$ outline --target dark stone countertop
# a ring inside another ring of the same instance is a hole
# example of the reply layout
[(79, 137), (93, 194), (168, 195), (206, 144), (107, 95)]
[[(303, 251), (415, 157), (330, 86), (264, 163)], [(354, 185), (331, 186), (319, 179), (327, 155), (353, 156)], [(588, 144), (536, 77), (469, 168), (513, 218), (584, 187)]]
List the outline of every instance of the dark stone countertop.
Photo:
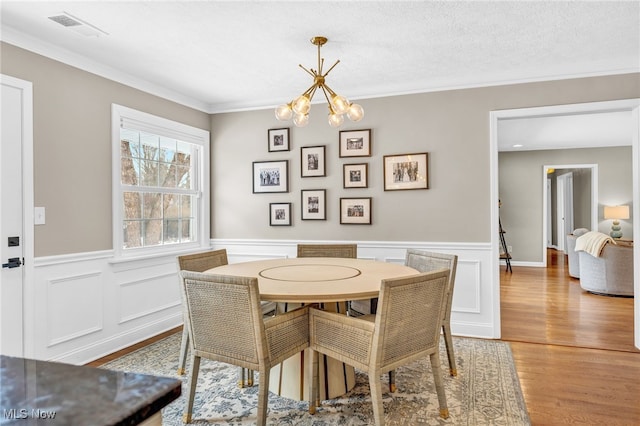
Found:
[(152, 416), (181, 395), (181, 381), (177, 379), (109, 370), (98, 368), (4, 356), (0, 355), (0, 425), (79, 425), (85, 426), (128, 425), (136, 425)]

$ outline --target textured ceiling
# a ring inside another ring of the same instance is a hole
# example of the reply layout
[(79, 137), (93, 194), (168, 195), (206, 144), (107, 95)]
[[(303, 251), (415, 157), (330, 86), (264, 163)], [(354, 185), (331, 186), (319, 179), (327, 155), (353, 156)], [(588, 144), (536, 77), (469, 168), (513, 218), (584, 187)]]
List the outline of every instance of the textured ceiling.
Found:
[[(308, 40), (314, 35), (325, 35), (330, 40), (321, 50), (328, 64), (342, 60), (328, 77), (328, 83), (334, 90), (352, 99), (455, 88), (640, 71), (640, 5), (639, 1), (571, 2), (542, 1), (490, 2), (372, 2), (350, 1), (337, 2), (207, 1), (71, 1), (12, 2), (2, 0), (1, 5), (3, 40), (193, 107), (208, 112), (217, 112), (271, 107), (296, 97), (311, 84), (311, 77), (297, 66), (316, 67), (316, 48)], [(100, 37), (85, 37), (46, 18), (64, 11), (89, 23), (108, 34)]]
[[(316, 68), (316, 48), (309, 41), (312, 36), (325, 35), (330, 41), (321, 49), (327, 67), (341, 59), (326, 81), (335, 91), (352, 99), (440, 90), (640, 71), (640, 1), (540, 1), (446, 2), (424, 1), (333, 2), (213, 1), (0, 1), (1, 40), (209, 113), (266, 108), (290, 101), (312, 84), (311, 77), (298, 67)], [(630, 144), (629, 133), (619, 131), (629, 126), (630, 115), (614, 117), (602, 114), (562, 121), (546, 119), (508, 120), (500, 123), (500, 150), (513, 150), (512, 144), (526, 142), (526, 146), (519, 149)], [(98, 37), (85, 37), (47, 18), (65, 12), (107, 33)], [(553, 140), (563, 133), (563, 141)]]

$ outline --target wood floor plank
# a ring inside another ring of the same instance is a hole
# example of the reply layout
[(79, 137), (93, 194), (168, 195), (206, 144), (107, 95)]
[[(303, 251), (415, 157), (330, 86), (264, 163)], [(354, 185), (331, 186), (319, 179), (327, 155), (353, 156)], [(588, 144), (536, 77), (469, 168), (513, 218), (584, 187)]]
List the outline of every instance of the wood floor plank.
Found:
[(610, 297), (588, 293), (581, 289), (578, 280), (569, 276), (564, 253), (548, 250), (548, 268), (519, 267), (513, 266), (513, 273), (501, 272), (501, 306), (502, 340), (510, 341), (516, 367), (531, 420), (533, 425), (599, 425), (626, 426), (640, 424), (640, 351), (633, 345), (633, 298)]

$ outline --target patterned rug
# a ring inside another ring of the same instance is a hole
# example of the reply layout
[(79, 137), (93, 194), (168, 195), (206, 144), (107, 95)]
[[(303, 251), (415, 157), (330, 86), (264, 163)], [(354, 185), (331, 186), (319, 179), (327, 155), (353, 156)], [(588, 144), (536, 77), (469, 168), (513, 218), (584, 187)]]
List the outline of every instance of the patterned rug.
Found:
[[(438, 416), (438, 403), (428, 358), (413, 363), (397, 370), (397, 391), (391, 394), (382, 389), (386, 425), (506, 425), (510, 426), (531, 425), (515, 369), (509, 344), (501, 341), (453, 337), (459, 375), (453, 378), (446, 374), (444, 381), (450, 417), (445, 421)], [(258, 386), (240, 389), (236, 385), (238, 367), (202, 359), (193, 414), (193, 424), (224, 425), (250, 425), (256, 422)], [(356, 385), (350, 392), (339, 398), (323, 402), (315, 415), (308, 414), (308, 403), (269, 394), (268, 425), (373, 425), (372, 408), (367, 375), (356, 369)], [(102, 368), (171, 377), (176, 377), (181, 333), (176, 334), (103, 365)], [(188, 373), (183, 378), (182, 396), (163, 409), (163, 425), (181, 426), (183, 409), (187, 392), (186, 381)], [(442, 371), (448, 373), (446, 351), (441, 341)]]

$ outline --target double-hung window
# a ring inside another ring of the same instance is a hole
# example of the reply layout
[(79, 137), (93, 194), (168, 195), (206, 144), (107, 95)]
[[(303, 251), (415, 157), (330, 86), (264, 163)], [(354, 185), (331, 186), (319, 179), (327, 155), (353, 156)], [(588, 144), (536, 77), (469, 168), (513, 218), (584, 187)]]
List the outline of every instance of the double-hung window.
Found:
[(140, 256), (207, 246), (209, 241), (209, 132), (159, 117), (114, 104), (112, 108), (114, 239), (114, 250), (117, 257)]

